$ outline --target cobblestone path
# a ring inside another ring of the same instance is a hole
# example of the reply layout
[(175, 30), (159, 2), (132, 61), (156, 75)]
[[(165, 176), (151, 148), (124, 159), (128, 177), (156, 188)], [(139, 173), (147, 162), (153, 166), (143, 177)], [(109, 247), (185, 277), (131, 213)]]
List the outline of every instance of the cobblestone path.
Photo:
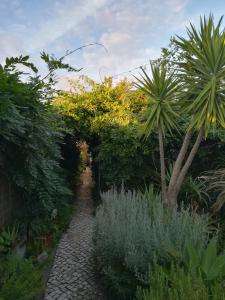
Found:
[(94, 218), (93, 213), (93, 205), (91, 195), (92, 180), (90, 168), (86, 168), (81, 177), (83, 184), (78, 188), (77, 195), (77, 200), (75, 203), (75, 213), (68, 229), (62, 238), (57, 249), (52, 269), (48, 281), (44, 300), (68, 300), (72, 299), (77, 300), (101, 300), (105, 299), (96, 281), (95, 266), (93, 255), (93, 243), (92, 239)]

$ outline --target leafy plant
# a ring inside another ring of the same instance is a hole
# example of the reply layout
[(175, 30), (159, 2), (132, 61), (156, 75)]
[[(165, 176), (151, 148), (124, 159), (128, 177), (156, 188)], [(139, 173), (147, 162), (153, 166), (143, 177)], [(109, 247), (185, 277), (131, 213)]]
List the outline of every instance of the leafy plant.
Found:
[[(139, 189), (150, 183), (154, 183), (159, 189), (160, 183), (160, 177), (159, 146), (157, 133), (153, 131), (150, 137), (144, 141), (139, 137), (143, 132), (144, 122), (151, 106), (149, 103), (148, 95), (138, 89), (134, 89), (133, 85), (126, 80), (121, 80), (118, 84), (113, 83), (111, 78), (105, 78), (101, 84), (95, 82), (89, 78), (81, 76), (78, 80), (71, 81), (71, 91), (62, 91), (53, 101), (52, 105), (59, 110), (67, 126), (78, 140), (84, 140), (89, 144), (89, 148), (92, 155), (93, 161), (92, 165), (96, 183), (98, 190), (105, 190), (111, 187), (112, 185), (119, 186), (124, 182), (125, 187)], [(225, 135), (223, 129), (217, 129), (209, 132), (207, 140), (203, 141), (190, 168), (186, 181), (182, 187), (185, 191), (179, 195), (179, 201), (186, 198), (187, 184), (190, 183), (191, 187), (196, 188), (197, 182), (189, 182), (189, 175), (196, 179), (205, 170), (222, 167), (224, 162), (223, 152), (225, 151)], [(176, 126), (179, 128), (179, 132), (173, 129), (172, 134), (167, 130), (163, 140), (167, 167), (173, 165), (183, 141), (183, 137), (186, 133), (187, 125), (190, 121), (190, 116), (182, 107), (182, 116), (180, 115), (181, 109), (177, 111), (176, 106), (173, 102), (178, 102), (178, 95), (176, 95), (176, 101), (171, 100), (172, 107), (180, 117), (176, 117)], [(194, 199), (205, 206), (204, 200), (199, 200), (197, 194), (190, 192)], [(189, 146), (192, 147), (194, 143), (195, 132), (194, 132)], [(168, 75), (175, 74), (175, 69), (172, 73), (168, 69)], [(166, 178), (167, 184), (171, 176)], [(147, 75), (152, 79), (151, 75)]]
[(189, 273), (184, 267), (183, 268), (173, 263), (169, 269), (162, 266), (155, 264), (151, 269), (149, 275), (149, 288), (147, 289), (138, 288), (137, 293), (137, 300), (165, 300), (163, 299), (172, 300), (190, 300), (188, 299), (197, 300), (225, 300), (224, 285), (220, 282), (215, 282), (212, 288), (210, 289), (206, 287), (201, 277), (196, 274)]
[(146, 284), (148, 276), (148, 265), (156, 261), (166, 265), (171, 263), (171, 261), (182, 262), (186, 247), (189, 243), (194, 247), (206, 245), (208, 240), (208, 219), (206, 215), (199, 216), (193, 211), (182, 208), (178, 211), (174, 208), (167, 208), (158, 200), (159, 196), (149, 192), (144, 195), (133, 191), (126, 191), (123, 189), (119, 192), (115, 189), (102, 193), (103, 204), (97, 210), (96, 217), (95, 236), (96, 252), (99, 269), (108, 285), (117, 293), (117, 297), (128, 299), (132, 299), (136, 284)]
[(206, 248), (198, 247), (195, 248), (191, 246), (187, 246), (187, 253), (186, 257), (185, 262), (190, 271), (200, 274), (204, 282), (208, 285), (213, 284), (211, 283), (220, 278), (223, 280), (225, 279), (225, 255), (217, 255), (217, 245), (215, 240), (211, 240)]
[(11, 227), (9, 227), (0, 234), (0, 252), (5, 253), (7, 253), (11, 251), (15, 245), (18, 240), (19, 236), (18, 237), (19, 231), (19, 225), (15, 225), (10, 228)]
[(39, 295), (42, 291), (43, 286), (42, 277), (42, 273), (38, 267), (34, 267), (30, 260), (21, 259), (15, 256), (8, 256), (5, 261), (1, 261), (0, 268), (0, 299), (3, 300), (15, 299), (18, 300), (32, 300)]
[[(28, 236), (46, 230), (51, 220), (51, 214), (54, 209), (60, 209), (64, 202), (68, 202), (71, 195), (66, 179), (66, 174), (60, 165), (62, 158), (60, 151), (59, 143), (62, 142), (66, 133), (65, 126), (58, 112), (48, 103), (49, 98), (45, 98), (47, 90), (53, 85), (41, 80), (34, 67), (29, 61), (29, 57), (8, 58), (5, 65), (0, 65), (0, 86), (1, 90), (0, 97), (0, 148), (1, 162), (0, 173), (5, 174), (20, 198), (20, 203), (21, 209), (17, 212), (15, 217), (20, 219), (21, 227), (26, 231)], [(35, 71), (35, 75), (23, 80), (21, 78), (25, 73), (18, 71), (17, 64), (23, 64)], [(51, 72), (55, 71), (52, 65)]]
[[(160, 137), (161, 162), (162, 186), (163, 200), (171, 205), (176, 205), (179, 192), (189, 169), (203, 139), (207, 137), (210, 129), (219, 126), (225, 128), (224, 97), (223, 91), (224, 85), (225, 47), (224, 41), (225, 37), (224, 30), (221, 30), (222, 18), (219, 20), (218, 24), (214, 24), (214, 20), (212, 14), (208, 17), (201, 18), (199, 33), (192, 23), (187, 30), (188, 38), (179, 37), (173, 40), (182, 56), (181, 60), (177, 59), (176, 76), (183, 83), (179, 87), (179, 97), (176, 98), (176, 106), (171, 106), (171, 97), (173, 93), (169, 91), (169, 98), (162, 98), (170, 85), (172, 81), (176, 82), (170, 72), (169, 74), (170, 82), (163, 88), (164, 81), (154, 80), (160, 77), (160, 72), (152, 69), (152, 79), (145, 73), (144, 77), (140, 80), (138, 85), (150, 98), (155, 97), (155, 105), (149, 113), (149, 118), (146, 123), (147, 133), (151, 132), (153, 125), (162, 126), (161, 130), (165, 127), (164, 123), (168, 124), (167, 128), (172, 129), (177, 125), (177, 120), (174, 118), (178, 116), (181, 120), (181, 116), (176, 107), (178, 107), (188, 114), (186, 128), (182, 145), (176, 159), (171, 177), (167, 188), (165, 180), (165, 165), (163, 151), (163, 137)], [(188, 155), (187, 154), (191, 141), (192, 135), (196, 135), (195, 141)], [(152, 92), (161, 92), (157, 96)], [(164, 65), (168, 60), (164, 58)], [(152, 84), (155, 81), (156, 85)]]
[(172, 263), (169, 267), (167, 267), (154, 263), (149, 272), (149, 288), (147, 289), (138, 288), (137, 295), (137, 300), (159, 300), (163, 299), (174, 300), (183, 300), (194, 299), (199, 300), (210, 299), (214, 300), (225, 299), (224, 287), (225, 271), (225, 255), (217, 255), (217, 244), (215, 239), (212, 239), (206, 247), (199, 246), (195, 247), (189, 245), (186, 249), (186, 254), (184, 257), (184, 265)]
[(209, 206), (210, 200), (209, 194), (207, 193), (207, 189), (205, 181), (201, 178), (195, 178), (194, 180), (192, 176), (187, 176), (184, 181), (181, 192), (180, 193), (180, 198), (184, 201), (190, 204), (194, 207), (198, 208), (200, 207), (201, 209), (205, 207), (207, 208)]
[(149, 174), (149, 168), (154, 169), (153, 158), (158, 152), (157, 137), (152, 138), (152, 140), (145, 144), (139, 139), (140, 123), (138, 119), (146, 104), (147, 100), (144, 94), (140, 91), (134, 90), (132, 84), (125, 79), (114, 86), (112, 78), (105, 78), (101, 84), (99, 84), (88, 78), (82, 76), (77, 80), (71, 81), (71, 92), (62, 91), (54, 100), (53, 104), (62, 114), (67, 125), (80, 140), (85, 140), (89, 145), (93, 160), (92, 166), (94, 171), (95, 180), (99, 189), (106, 189), (114, 185), (121, 185), (122, 180), (126, 186), (133, 187), (138, 187), (145, 182), (149, 182), (150, 178), (154, 178), (154, 174)]
[(174, 121), (177, 116), (174, 106), (176, 105), (175, 99), (179, 89), (179, 82), (172, 75), (168, 74), (165, 64), (159, 64), (157, 65), (151, 65), (152, 78), (151, 79), (143, 69), (143, 75), (140, 79), (136, 78), (138, 82), (136, 85), (139, 88), (148, 96), (149, 100), (148, 115), (147, 119), (144, 133), (147, 138), (152, 131), (152, 130), (156, 128), (158, 133), (160, 154), (161, 177), (162, 197), (162, 201), (167, 204), (167, 196), (166, 173), (164, 150), (163, 137), (168, 129), (171, 133), (173, 128), (177, 128)]
[(214, 213), (215, 213), (221, 210), (221, 209), (224, 205), (225, 201), (225, 170), (223, 169), (218, 169), (218, 170), (207, 172), (203, 178), (209, 186), (207, 188), (208, 192), (214, 192), (216, 197), (214, 197), (216, 201), (213, 203), (212, 207), (211, 207)]

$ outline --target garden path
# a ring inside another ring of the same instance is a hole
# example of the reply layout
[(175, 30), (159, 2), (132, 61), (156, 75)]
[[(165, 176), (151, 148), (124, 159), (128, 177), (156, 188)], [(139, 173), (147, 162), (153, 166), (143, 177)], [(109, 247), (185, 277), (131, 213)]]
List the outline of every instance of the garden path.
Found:
[(48, 280), (47, 287), (44, 299), (49, 300), (101, 300), (105, 299), (100, 287), (97, 282), (95, 266), (95, 262), (93, 254), (93, 239), (92, 241), (94, 220), (93, 211), (93, 202), (91, 194), (91, 189), (93, 185), (91, 169), (88, 166), (81, 176), (82, 184), (78, 187), (77, 196), (77, 200), (75, 203), (75, 213), (68, 229), (62, 238), (57, 249), (52, 269)]

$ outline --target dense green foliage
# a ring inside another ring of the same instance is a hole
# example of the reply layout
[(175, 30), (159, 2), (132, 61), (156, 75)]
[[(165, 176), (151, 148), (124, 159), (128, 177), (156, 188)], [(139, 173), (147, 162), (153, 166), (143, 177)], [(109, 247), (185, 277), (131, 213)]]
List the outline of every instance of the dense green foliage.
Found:
[(136, 289), (136, 285), (139, 283), (145, 284), (147, 280), (148, 267), (149, 263), (156, 261), (164, 265), (168, 265), (172, 261), (183, 261), (185, 250), (188, 245), (201, 248), (205, 246), (209, 238), (208, 233), (207, 216), (199, 216), (195, 212), (182, 208), (180, 210), (164, 208), (160, 200), (159, 196), (154, 195), (151, 190), (144, 195), (130, 191), (126, 192), (122, 189), (120, 193), (115, 190), (108, 191), (102, 194), (103, 203), (97, 211), (96, 218), (95, 238), (96, 242), (96, 252), (98, 260), (98, 265), (109, 287), (118, 294), (120, 298), (130, 299), (134, 296)]
[(28, 260), (21, 259), (15, 256), (8, 256), (5, 260), (1, 260), (0, 265), (0, 275), (1, 273), (0, 282), (0, 300), (32, 300), (38, 295), (42, 292), (43, 287), (42, 278), (42, 274), (41, 270), (33, 266), (32, 261)]
[(200, 30), (198, 31), (192, 23), (187, 31), (188, 38), (179, 37), (175, 42), (183, 53), (184, 61), (179, 63), (178, 66), (180, 72), (179, 74), (184, 81), (187, 89), (187, 94), (186, 96), (189, 101), (185, 103), (186, 105), (185, 109), (191, 116), (189, 128), (199, 129), (204, 128), (204, 135), (207, 136), (210, 128), (220, 126), (225, 129), (225, 117), (224, 96), (223, 92), (224, 84), (225, 48), (225, 33), (222, 27), (222, 17), (217, 24), (215, 23), (212, 14), (208, 18), (206, 17), (200, 19)]
[[(51, 215), (52, 211), (67, 203), (70, 196), (68, 185), (65, 180), (65, 173), (60, 166), (61, 155), (59, 146), (56, 144), (63, 140), (63, 130), (64, 126), (60, 116), (50, 104), (42, 99), (46, 92), (46, 85), (39, 80), (37, 75), (30, 77), (27, 81), (22, 80), (24, 74), (18, 71), (14, 61), (7, 60), (7, 64), (0, 67), (0, 138), (1, 176), (5, 175), (17, 191), (20, 204), (20, 221), (25, 229), (29, 228), (35, 231), (42, 231), (51, 221)], [(24, 58), (27, 65), (28, 58)]]
[(168, 74), (167, 68), (165, 64), (155, 65), (151, 64), (151, 70), (152, 80), (143, 68), (142, 72), (141, 79), (137, 78), (136, 86), (139, 88), (147, 95), (149, 102), (148, 116), (144, 130), (145, 135), (148, 136), (150, 135), (153, 129), (161, 129), (165, 136), (166, 131), (172, 131), (173, 129), (177, 129), (176, 123), (175, 121), (177, 117), (176, 109), (173, 108), (176, 106), (176, 102), (178, 91), (182, 88), (177, 78), (170, 74)]
[[(79, 163), (79, 152), (76, 141), (67, 130), (62, 118), (55, 108), (50, 103), (51, 98), (57, 94), (54, 88), (54, 70), (64, 68), (70, 71), (75, 70), (62, 62), (62, 58), (58, 60), (42, 52), (41, 58), (48, 64), (49, 74), (41, 79), (37, 69), (33, 64), (29, 62), (29, 57), (7, 58), (5, 64), (0, 66), (0, 177), (4, 179), (4, 184), (10, 185), (15, 204), (12, 219), (15, 223), (6, 228), (1, 228), (0, 239), (0, 300), (27, 300), (35, 299), (43, 290), (43, 273), (49, 263), (45, 260), (45, 265), (41, 268), (37, 258), (44, 250), (47, 257), (52, 248), (59, 239), (69, 222), (72, 210), (70, 203), (72, 198), (70, 187), (71, 180), (74, 176)], [(28, 73), (20, 70), (20, 64), (27, 68)], [(16, 257), (16, 253), (22, 256), (24, 255), (29, 259)]]
[[(203, 139), (208, 136), (210, 129), (215, 129), (219, 127), (225, 128), (224, 99), (224, 83), (225, 47), (224, 40), (225, 36), (224, 29), (221, 28), (222, 18), (215, 24), (212, 14), (207, 18), (205, 17), (200, 19), (200, 30), (198, 31), (192, 23), (187, 30), (187, 38), (180, 37), (173, 39), (178, 49), (178, 54), (175, 61), (170, 61), (171, 65), (167, 66), (168, 58), (163, 57), (162, 60), (157, 62), (156, 66), (151, 66), (151, 79), (143, 69), (144, 73), (138, 81), (137, 86), (144, 91), (149, 99), (150, 107), (144, 133), (148, 136), (156, 126), (159, 136), (160, 159), (161, 173), (162, 197), (163, 202), (172, 205), (177, 205), (178, 196), (181, 190), (182, 185)], [(183, 142), (179, 152), (176, 158), (171, 176), (167, 185), (165, 177), (166, 170), (165, 164), (164, 145), (163, 132), (165, 135), (165, 129), (171, 130), (177, 127), (177, 120), (182, 120), (183, 118), (181, 111), (189, 115), (186, 119), (185, 132), (183, 135)], [(190, 148), (190, 142), (195, 132), (197, 132), (197, 136), (193, 145)]]
[[(225, 51), (224, 32), (221, 28), (221, 20), (216, 26), (211, 16), (201, 20), (199, 33), (192, 24), (189, 29), (187, 38), (176, 38), (173, 42), (174, 52), (164, 49), (161, 59), (153, 63), (150, 76), (145, 70), (137, 83), (138, 89), (125, 80), (113, 85), (111, 77), (98, 84), (87, 78), (82, 77), (77, 81), (72, 81), (70, 92), (63, 92), (54, 100), (54, 104), (62, 114), (67, 125), (80, 139), (88, 142), (92, 154), (94, 174), (99, 190), (115, 186), (113, 190), (102, 194), (103, 203), (97, 211), (95, 236), (98, 265), (105, 283), (115, 294), (117, 299), (133, 299), (137, 285), (146, 285), (148, 281), (148, 265), (150, 264), (149, 278), (150, 282), (149, 290), (139, 295), (145, 299), (223, 299), (222, 277), (209, 285), (200, 263), (195, 271), (190, 271), (185, 262), (186, 252), (197, 247), (212, 272), (216, 270), (206, 254), (211, 245), (209, 235), (208, 220), (205, 215), (196, 213), (210, 208), (216, 198), (216, 191), (222, 197), (219, 202), (223, 204), (224, 181), (222, 176), (214, 186), (217, 190), (209, 196), (206, 188), (207, 184), (201, 176), (202, 172), (224, 166), (224, 156), (225, 144), (223, 103), (224, 95), (224, 84), (223, 75)], [(158, 192), (160, 189), (160, 166), (161, 178), (168, 204), (175, 205), (179, 199), (179, 206), (173, 209), (166, 208), (160, 202), (160, 197), (150, 192), (148, 196), (135, 192), (125, 192), (131, 187), (142, 190), (145, 186), (152, 182)], [(219, 248), (224, 249), (222, 229), (219, 234)], [(215, 255), (213, 259), (215, 263), (223, 261), (223, 257)], [(121, 192), (117, 192), (122, 182), (123, 187)], [(153, 130), (157, 128), (158, 138)], [(167, 167), (162, 169), (162, 162)], [(142, 139), (143, 131), (146, 138)]]
[(217, 255), (217, 245), (215, 240), (211, 240), (206, 248), (189, 246), (186, 247), (183, 263), (179, 265), (172, 263), (169, 268), (155, 264), (153, 266), (150, 270), (150, 280), (148, 289), (138, 289), (137, 295), (137, 299), (143, 300), (172, 299), (170, 300), (177, 299), (181, 300), (192, 299), (201, 300), (205, 299), (220, 300), (225, 299), (224, 287), (225, 273), (225, 259), (224, 255)]
[[(67, 125), (73, 132), (75, 136), (82, 140), (86, 140), (90, 146), (90, 150), (93, 158), (93, 166), (95, 178), (98, 183), (99, 188), (104, 189), (114, 185), (118, 186), (123, 182), (125, 186), (136, 188), (152, 182), (159, 187), (160, 179), (159, 148), (157, 135), (153, 132), (150, 137), (144, 141), (140, 138), (143, 131), (143, 123), (147, 118), (147, 113), (149, 109), (148, 100), (146, 96), (140, 91), (134, 90), (133, 85), (125, 80), (124, 80), (113, 86), (112, 81), (109, 77), (99, 85), (88, 78), (82, 77), (77, 81), (71, 81), (71, 92), (61, 92), (59, 96), (54, 99), (53, 103), (61, 112)], [(223, 150), (225, 150), (225, 133), (221, 130), (210, 132), (206, 141), (203, 141), (190, 170), (190, 175), (192, 179), (188, 177), (181, 192), (180, 199), (184, 200), (189, 196), (188, 202), (194, 202), (198, 206), (199, 198), (195, 192), (196, 185), (191, 184), (202, 172), (219, 167), (223, 167), (224, 161)], [(178, 124), (179, 132), (175, 132), (172, 136), (169, 133), (165, 138), (164, 142), (166, 162), (169, 167), (176, 159), (178, 150), (182, 143), (182, 138), (185, 131), (185, 126), (188, 115), (185, 114)], [(204, 163), (207, 158), (207, 164)], [(201, 198), (200, 204), (203, 203)]]
[(157, 145), (150, 146), (150, 142), (144, 145), (139, 136), (140, 126), (137, 114), (145, 109), (146, 103), (146, 99), (141, 92), (134, 91), (131, 83), (124, 80), (114, 86), (111, 78), (108, 78), (100, 85), (89, 79), (81, 77), (79, 81), (71, 83), (72, 92), (63, 92), (55, 99), (53, 103), (62, 113), (67, 124), (73, 131), (75, 135), (88, 142), (94, 159), (94, 168), (98, 170), (101, 188), (109, 187), (113, 184), (120, 184), (123, 180), (127, 185), (136, 186), (142, 183), (150, 177), (149, 168), (155, 168), (152, 159), (153, 151)]
[[(225, 125), (224, 102), (225, 33), (221, 28), (222, 20), (216, 25), (211, 17), (201, 19), (199, 32), (191, 24), (186, 39), (177, 37), (173, 43), (177, 53), (164, 49), (163, 56), (151, 65), (151, 76), (144, 70), (136, 86), (125, 79), (114, 85), (111, 78), (106, 78), (99, 84), (84, 76), (71, 82), (71, 90), (58, 93), (54, 87), (54, 71), (61, 68), (73, 71), (78, 71), (64, 63), (62, 58), (58, 60), (44, 52), (40, 55), (48, 66), (49, 72), (42, 80), (35, 66), (29, 62), (29, 57), (22, 57), (6, 59), (5, 65), (0, 65), (0, 176), (5, 177), (17, 195), (19, 209), (15, 216), (19, 221), (20, 226), (10, 227), (0, 233), (0, 253), (4, 258), (0, 265), (0, 299), (33, 299), (40, 293), (42, 276), (37, 263), (37, 256), (44, 251), (48, 251), (54, 245), (69, 222), (72, 210), (70, 185), (73, 181), (80, 159), (84, 162), (88, 154), (79, 155), (78, 145), (86, 141), (92, 154), (94, 175), (99, 190), (113, 189), (101, 194), (102, 203), (96, 212), (95, 239), (97, 262), (103, 280), (115, 299), (133, 299), (139, 286), (137, 298), (141, 300), (183, 300), (224, 299), (225, 257), (219, 251), (224, 251), (224, 235), (223, 224), (218, 235), (210, 228), (208, 215), (201, 213), (218, 199), (214, 207), (214, 214), (224, 205), (224, 170), (214, 172), (209, 181), (209, 188), (213, 190), (210, 198), (204, 178), (199, 178), (202, 172), (224, 166), (225, 136), (223, 129)], [(11, 255), (20, 235), (27, 234), (27, 259), (19, 259)], [(179, 192), (179, 205), (175, 207), (164, 206), (160, 200), (160, 166), (161, 170), (161, 184), (165, 197), (161, 198), (168, 204), (177, 204), (177, 197)], [(32, 72), (29, 76), (17, 67), (21, 64)], [(143, 189), (153, 183), (147, 191)]]
[(195, 273), (199, 273), (202, 278), (204, 282), (207, 286), (211, 286), (213, 282), (219, 278), (225, 279), (225, 255), (218, 255), (217, 250), (217, 245), (215, 240), (211, 240), (205, 249), (200, 247), (194, 248), (189, 245), (186, 249), (186, 254), (184, 258), (184, 262), (189, 269)]
[(177, 265), (172, 264), (169, 269), (159, 265), (154, 265), (151, 271), (150, 275), (150, 279), (149, 288), (144, 290), (140, 288), (137, 293), (137, 300), (160, 300), (164, 299), (173, 300), (187, 300), (191, 299), (196, 300), (225, 300), (224, 288), (220, 281), (215, 282), (210, 288), (205, 285), (202, 278), (199, 274), (190, 272), (186, 269)]

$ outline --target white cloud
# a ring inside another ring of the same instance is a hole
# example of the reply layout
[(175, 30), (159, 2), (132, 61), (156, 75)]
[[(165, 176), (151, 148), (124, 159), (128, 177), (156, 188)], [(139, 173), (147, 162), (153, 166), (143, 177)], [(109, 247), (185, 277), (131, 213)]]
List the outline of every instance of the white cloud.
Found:
[[(83, 44), (95, 41), (103, 43), (108, 50), (108, 54), (103, 48), (97, 47), (88, 48), (67, 59), (70, 63), (78, 67), (82, 66), (85, 68), (84, 73), (97, 79), (106, 75), (116, 74), (134, 68), (139, 65), (147, 63), (149, 59), (154, 59), (160, 54), (160, 47), (166, 46), (169, 41), (169, 36), (184, 29), (187, 19), (185, 8), (190, 0), (96, 0), (66, 0), (64, 1), (55, 1), (53, 6), (49, 11), (47, 18), (42, 19), (42, 13), (40, 10), (40, 22), (34, 26), (27, 28), (22, 24), (16, 24), (0, 30), (0, 37), (3, 42), (0, 46), (1, 57), (8, 55), (13, 55), (22, 52), (29, 53), (33, 55), (35, 62), (40, 51), (44, 50), (53, 52), (57, 51), (63, 54), (66, 49), (72, 49), (76, 48), (78, 43)], [(23, 8), (21, 2), (16, 0), (11, 1), (18, 10)], [(8, 0), (0, 0), (0, 8), (7, 5)]]
[(79, 30), (82, 25), (82, 22), (85, 22), (86, 18), (93, 15), (95, 11), (99, 9), (106, 4), (106, 0), (88, 0), (84, 1), (80, 0), (81, 1), (69, 1), (61, 3), (56, 2), (56, 7), (53, 16), (48, 20), (43, 21), (34, 33), (34, 35), (32, 38), (32, 42), (29, 48), (32, 52), (36, 49), (41, 49), (45, 48), (51, 44), (65, 35), (72, 30), (78, 35)]
[[(101, 49), (86, 51), (83, 55), (84, 61), (84, 65), (87, 66), (86, 74), (90, 74), (96, 78), (111, 74), (112, 75), (128, 70), (147, 63), (151, 59), (157, 58), (160, 54), (160, 48), (168, 45), (170, 35), (178, 32), (184, 29), (187, 18), (185, 12), (185, 7), (189, 1), (171, 0), (151, 0), (145, 1), (126, 0), (122, 1), (115, 1), (108, 6), (95, 13), (95, 20), (97, 27), (102, 26), (104, 30), (99, 40), (105, 45), (110, 53), (106, 53)], [(129, 76), (129, 73), (123, 75)], [(99, 71), (102, 76), (99, 76)]]
[[(119, 46), (122, 44), (131, 44), (132, 42), (132, 35), (129, 34), (125, 32), (119, 31), (111, 31), (113, 32), (109, 32), (103, 33), (103, 34), (100, 39), (100, 42), (107, 46), (108, 49), (110, 49), (110, 51), (117, 51)], [(120, 50), (122, 50), (121, 48)]]
[(11, 56), (15, 56), (26, 53), (25, 48), (25, 36), (27, 35), (27, 31), (26, 27), (20, 24), (13, 24), (7, 29), (9, 30), (1, 29), (0, 30), (0, 40), (2, 41), (0, 45), (0, 59), (1, 61), (7, 57)]

